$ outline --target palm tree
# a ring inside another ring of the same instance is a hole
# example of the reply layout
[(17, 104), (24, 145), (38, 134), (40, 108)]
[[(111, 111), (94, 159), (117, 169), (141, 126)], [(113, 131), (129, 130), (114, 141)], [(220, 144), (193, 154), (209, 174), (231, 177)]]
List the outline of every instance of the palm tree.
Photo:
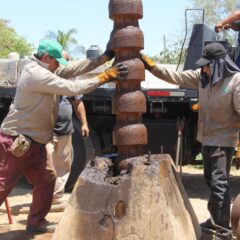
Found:
[(78, 45), (78, 42), (72, 35), (77, 33), (77, 31), (74, 27), (66, 32), (59, 30), (56, 33), (52, 31), (47, 32), (47, 33), (45, 36), (45, 38), (52, 39), (56, 40), (58, 42), (62, 45), (63, 49), (69, 53), (71, 57), (78, 58), (81, 54), (85, 54), (86, 50), (84, 46)]

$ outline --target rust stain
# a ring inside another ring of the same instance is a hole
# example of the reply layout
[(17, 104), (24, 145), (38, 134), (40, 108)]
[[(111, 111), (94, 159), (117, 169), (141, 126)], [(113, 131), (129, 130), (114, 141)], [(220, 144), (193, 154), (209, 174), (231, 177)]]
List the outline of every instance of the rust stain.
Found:
[(114, 216), (118, 219), (119, 219), (123, 218), (126, 214), (126, 203), (123, 201), (118, 201), (116, 205), (115, 204), (114, 212)]

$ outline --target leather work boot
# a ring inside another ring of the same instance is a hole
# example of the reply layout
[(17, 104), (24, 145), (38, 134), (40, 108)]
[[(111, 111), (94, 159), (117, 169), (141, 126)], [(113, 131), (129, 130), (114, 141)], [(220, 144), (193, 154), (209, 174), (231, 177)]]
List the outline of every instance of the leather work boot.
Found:
[(226, 237), (219, 236), (215, 236), (214, 240), (232, 240), (235, 239), (231, 236), (230, 238), (230, 236), (226, 238)]
[(37, 226), (27, 225), (26, 230), (28, 232), (36, 234), (46, 233), (49, 232), (47, 233), (52, 233), (54, 232), (56, 227), (56, 223), (46, 221), (45, 223), (39, 226)]
[(200, 224), (200, 225), (202, 232), (204, 232), (208, 234), (212, 234), (210, 235), (216, 234), (216, 230), (217, 230), (216, 226), (212, 223), (211, 219), (207, 219), (206, 221)]
[(214, 239), (219, 240), (233, 240), (233, 233), (231, 229), (230, 228), (226, 228), (222, 227), (219, 226), (217, 229), (216, 234), (216, 238)]

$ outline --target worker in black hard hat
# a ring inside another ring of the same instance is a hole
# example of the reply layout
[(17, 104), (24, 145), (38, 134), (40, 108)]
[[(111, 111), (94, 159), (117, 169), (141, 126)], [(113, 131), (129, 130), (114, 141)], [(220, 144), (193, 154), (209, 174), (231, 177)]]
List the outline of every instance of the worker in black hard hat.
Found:
[(210, 213), (210, 218), (205, 222), (201, 224), (202, 229), (216, 233), (216, 239), (223, 239), (225, 240), (232, 239), (232, 232), (230, 226), (230, 208), (229, 179), (229, 175), (232, 157), (238, 140), (238, 136), (240, 128), (240, 76), (239, 69), (235, 63), (229, 57), (226, 50), (222, 44), (216, 42), (208, 45), (204, 48), (202, 56), (196, 63), (200, 68), (196, 70), (190, 70), (179, 72), (170, 70), (162, 65), (157, 65), (145, 55), (141, 56), (143, 62), (148, 70), (157, 77), (171, 83), (179, 85), (184, 87), (198, 89), (199, 93), (199, 105), (198, 128), (197, 140), (201, 142), (204, 167), (204, 176), (211, 192), (208, 203), (208, 209)]

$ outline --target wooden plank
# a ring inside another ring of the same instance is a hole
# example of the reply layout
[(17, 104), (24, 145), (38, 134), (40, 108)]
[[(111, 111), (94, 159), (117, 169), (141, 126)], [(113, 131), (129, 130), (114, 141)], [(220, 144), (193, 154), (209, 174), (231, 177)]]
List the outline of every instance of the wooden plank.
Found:
[(106, 240), (111, 239), (120, 240), (151, 240), (155, 239), (160, 240), (172, 239), (181, 240), (185, 239), (192, 240), (200, 239), (201, 232), (192, 208), (189, 210), (190, 203), (183, 188), (179, 190), (179, 180), (176, 174), (174, 165), (169, 155), (152, 155), (150, 165), (145, 157), (140, 157), (129, 159), (128, 160), (133, 166), (131, 174), (125, 174), (121, 176), (105, 178), (109, 170), (109, 162), (104, 160), (99, 162), (95, 167), (88, 166), (81, 175), (72, 193), (71, 197), (60, 222), (53, 236), (52, 240), (70, 240), (74, 239), (99, 240)]

